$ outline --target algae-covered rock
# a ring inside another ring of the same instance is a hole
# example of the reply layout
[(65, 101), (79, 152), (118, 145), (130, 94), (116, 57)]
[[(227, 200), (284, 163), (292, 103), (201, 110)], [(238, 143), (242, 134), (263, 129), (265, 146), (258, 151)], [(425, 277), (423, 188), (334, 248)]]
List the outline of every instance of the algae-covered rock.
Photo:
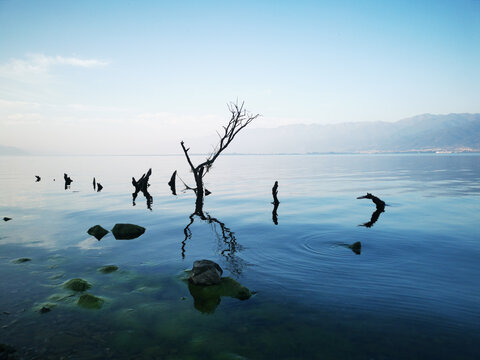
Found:
[(189, 282), (188, 286), (190, 293), (194, 299), (194, 305), (196, 309), (204, 313), (212, 313), (221, 301), (221, 297), (226, 296), (239, 299), (240, 300), (248, 300), (253, 295), (249, 289), (230, 277), (224, 277), (219, 284), (207, 286), (196, 285), (190, 282)]
[(71, 290), (76, 291), (80, 291), (78, 292), (84, 291), (90, 288), (92, 286), (88, 282), (82, 279), (78, 278), (74, 278), (69, 280), (63, 284), (64, 287)]
[(112, 265), (107, 265), (99, 268), (98, 271), (102, 273), (107, 274), (114, 272), (117, 270), (118, 270), (118, 266)]
[(208, 260), (199, 260), (194, 262), (192, 270), (189, 277), (189, 281), (197, 285), (211, 285), (220, 284), (223, 271), (220, 266), (216, 263), (212, 261)]
[(87, 293), (86, 294), (82, 294), (79, 298), (77, 302), (78, 305), (84, 308), (91, 309), (100, 309), (105, 301), (101, 298)]
[(117, 240), (129, 240), (137, 238), (142, 235), (145, 231), (145, 228), (134, 224), (115, 224), (114, 228), (111, 230), (114, 236)]
[(14, 260), (13, 259), (13, 263), (19, 264), (31, 261), (31, 259), (29, 258), (19, 258)]
[(109, 231), (103, 228), (103, 227), (99, 225), (94, 225), (96, 226), (91, 227), (87, 232), (89, 235), (94, 236), (97, 240), (101, 240)]
[(49, 312), (57, 305), (53, 303), (42, 303), (34, 308), (34, 310), (42, 314), (44, 314)]

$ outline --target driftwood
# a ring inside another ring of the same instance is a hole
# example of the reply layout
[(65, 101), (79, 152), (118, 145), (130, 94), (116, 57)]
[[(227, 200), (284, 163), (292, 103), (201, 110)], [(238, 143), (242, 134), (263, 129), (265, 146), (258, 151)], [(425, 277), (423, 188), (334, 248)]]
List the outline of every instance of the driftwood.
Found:
[(371, 199), (374, 203), (376, 206), (377, 210), (379, 210), (384, 211), (386, 203), (380, 199), (372, 194), (370, 193), (368, 193), (364, 196), (357, 197), (357, 199)]
[(176, 192), (176, 184), (175, 182), (176, 178), (177, 170), (175, 170), (171, 177), (169, 182), (168, 183), (169, 186), (171, 190), (173, 195), (177, 195)]
[(133, 176), (132, 179), (132, 183), (135, 188), (135, 192), (131, 194), (133, 199), (132, 201), (134, 206), (136, 205), (135, 201), (139, 192), (142, 192), (146, 199), (147, 203), (147, 209), (152, 210), (151, 206), (153, 202), (153, 197), (149, 194), (148, 189), (149, 185), (150, 187), (149, 180), (150, 175), (151, 176), (152, 172), (151, 168), (150, 168), (147, 173), (142, 175), (142, 177), (137, 181)]
[(273, 200), (274, 200), (272, 203), (274, 206), (272, 213), (272, 220), (275, 225), (278, 225), (278, 217), (277, 210), (280, 203), (277, 196), (278, 192), (278, 181), (275, 181), (275, 183), (273, 187), (272, 188), (272, 192)]
[(363, 226), (368, 228), (372, 227), (379, 218), (380, 214), (385, 211), (385, 208), (386, 204), (384, 201), (370, 193), (368, 193), (364, 196), (357, 197), (357, 199), (371, 199), (374, 204), (376, 205), (376, 209), (372, 214), (370, 221), (364, 223), (359, 225), (359, 226)]
[(68, 189), (73, 181), (65, 172), (64, 174), (64, 178), (65, 190)]

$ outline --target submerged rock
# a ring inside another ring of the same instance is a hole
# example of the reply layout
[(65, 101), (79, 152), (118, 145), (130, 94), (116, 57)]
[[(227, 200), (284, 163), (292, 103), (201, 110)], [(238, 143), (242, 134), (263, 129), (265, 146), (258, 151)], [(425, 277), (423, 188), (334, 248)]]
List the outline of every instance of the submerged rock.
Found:
[(100, 309), (105, 301), (101, 298), (87, 293), (80, 296), (77, 302), (78, 305), (84, 308), (91, 309)]
[(43, 307), (38, 311), (43, 314), (44, 313), (50, 312), (51, 310), (51, 308), (45, 307), (45, 306)]
[(64, 287), (71, 290), (81, 292), (91, 288), (91, 284), (84, 280), (79, 278), (75, 278), (69, 280), (63, 284)]
[(105, 229), (101, 226), (100, 225), (96, 225), (92, 227), (86, 232), (90, 235), (93, 236), (98, 240), (100, 241), (109, 231)]
[(5, 358), (6, 359), (10, 359), (9, 354), (14, 354), (16, 351), (16, 349), (6, 344), (0, 343), (0, 357), (1, 359)]
[(13, 259), (13, 263), (19, 264), (31, 261), (31, 259), (29, 258), (19, 258), (14, 260)]
[(49, 312), (57, 305), (53, 303), (44, 303), (42, 304), (41, 304), (35, 308), (35, 311), (37, 311), (42, 314), (44, 314)]
[(196, 285), (190, 282), (189, 282), (188, 286), (190, 293), (194, 299), (194, 307), (198, 310), (204, 313), (213, 313), (221, 300), (221, 297), (226, 296), (242, 300), (248, 300), (252, 295), (251, 291), (249, 289), (230, 277), (226, 277), (221, 279), (220, 283), (216, 285), (206, 286)]
[(111, 230), (114, 236), (117, 240), (129, 240), (137, 238), (142, 235), (145, 231), (145, 228), (134, 224), (115, 224), (114, 228)]
[(106, 274), (114, 272), (117, 270), (118, 270), (118, 266), (112, 265), (105, 265), (107, 266), (103, 266), (98, 269), (99, 272)]
[(190, 282), (196, 285), (201, 285), (205, 286), (218, 284), (222, 281), (221, 276), (223, 273), (223, 271), (219, 265), (212, 261), (208, 260), (199, 260), (194, 262), (189, 278)]

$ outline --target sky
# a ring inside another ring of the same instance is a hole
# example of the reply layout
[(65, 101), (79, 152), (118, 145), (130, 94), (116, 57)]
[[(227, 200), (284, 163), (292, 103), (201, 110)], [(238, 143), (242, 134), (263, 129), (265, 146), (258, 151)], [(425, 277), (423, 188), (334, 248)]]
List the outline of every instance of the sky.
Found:
[(227, 103), (244, 100), (247, 110), (263, 115), (249, 126), (266, 128), (292, 124), (323, 124), (364, 121), (394, 121), (419, 114), (480, 113), (480, 0), (425, 1), (306, 1), (302, 0), (250, 1), (96, 1), (0, 0), (0, 145), (18, 147), (34, 153), (91, 154), (146, 154), (181, 153), (179, 141), (216, 133), (229, 118)]

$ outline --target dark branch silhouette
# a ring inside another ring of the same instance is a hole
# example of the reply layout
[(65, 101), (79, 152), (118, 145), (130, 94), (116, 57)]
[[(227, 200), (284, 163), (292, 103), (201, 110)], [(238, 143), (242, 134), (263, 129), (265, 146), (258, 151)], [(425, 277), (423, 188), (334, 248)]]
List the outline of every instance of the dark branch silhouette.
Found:
[(357, 199), (371, 199), (374, 203), (376, 206), (377, 210), (381, 210), (383, 211), (385, 207), (385, 202), (380, 199), (372, 194), (370, 193), (368, 193), (364, 196), (357, 197)]
[(217, 158), (231, 143), (237, 134), (255, 119), (261, 115), (258, 114), (254, 115), (248, 112), (244, 108), (244, 102), (240, 105), (237, 103), (231, 103), (229, 106), (231, 117), (227, 125), (223, 127), (223, 133), (217, 133), (219, 136), (219, 142), (215, 147), (212, 153), (207, 158), (205, 161), (196, 166), (193, 163), (188, 152), (191, 148), (187, 148), (182, 140), (181, 142), (181, 146), (194, 177), (196, 188), (186, 187), (189, 189), (193, 189), (196, 194), (196, 208), (201, 208), (203, 205), (203, 198), (210, 193), (208, 190), (204, 189), (203, 178), (209, 171)]
[(175, 183), (177, 171), (175, 170), (171, 177), (170, 182), (169, 180), (168, 184), (171, 190), (173, 195), (177, 195), (176, 192), (176, 183)]
[(68, 190), (66, 189), (70, 188), (70, 186), (73, 181), (65, 172), (64, 174), (64, 178), (65, 190)]
[(273, 202), (272, 203), (274, 206), (272, 213), (272, 220), (275, 225), (278, 225), (278, 217), (277, 210), (280, 203), (277, 196), (278, 192), (278, 181), (275, 181), (275, 183), (272, 189)]
[(279, 203), (273, 203), (274, 207), (272, 211), (272, 220), (275, 225), (278, 225), (278, 215), (277, 211), (278, 209)]
[(370, 221), (364, 223), (359, 225), (359, 226), (363, 226), (369, 228), (373, 226), (378, 219), (381, 213), (385, 211), (383, 210), (376, 209), (372, 214)]
[(385, 211), (385, 207), (386, 205), (384, 201), (375, 196), (370, 193), (366, 193), (368, 194), (364, 196), (357, 197), (357, 199), (371, 199), (374, 204), (376, 205), (376, 209), (372, 214), (370, 221), (359, 225), (359, 226), (363, 226), (368, 228), (372, 227), (379, 218), (380, 214)]
[[(212, 152), (205, 161), (196, 166), (193, 163), (189, 155), (190, 148), (186, 147), (183, 141), (181, 141), (181, 146), (195, 180), (195, 187), (190, 187), (179, 177), (185, 187), (185, 190), (193, 190), (196, 195), (195, 210), (189, 217), (190, 221), (184, 229), (184, 239), (182, 242), (182, 258), (185, 258), (186, 246), (187, 240), (191, 239), (192, 233), (190, 228), (197, 216), (201, 220), (211, 224), (219, 242), (219, 251), (224, 257), (229, 267), (230, 271), (234, 274), (240, 274), (244, 265), (242, 261), (235, 255), (239, 248), (234, 233), (221, 221), (211, 216), (203, 210), (204, 197), (212, 193), (204, 187), (203, 178), (209, 171), (217, 158), (231, 143), (238, 133), (255, 119), (261, 115), (252, 115), (244, 109), (244, 104), (232, 103), (229, 106), (231, 117), (227, 125), (223, 127), (223, 133), (217, 133), (220, 139)], [(171, 188), (173, 183), (175, 172), (169, 184)]]
[(131, 194), (133, 199), (132, 202), (134, 207), (136, 205), (135, 201), (139, 192), (142, 192), (146, 199), (147, 207), (150, 210), (152, 210), (153, 197), (149, 194), (148, 189), (148, 187), (151, 185), (147, 182), (149, 182), (149, 178), (152, 173), (152, 169), (149, 169), (147, 173), (142, 175), (142, 176), (137, 182), (133, 176), (132, 179), (132, 183), (135, 188), (135, 192)]
[(189, 216), (190, 221), (184, 229), (184, 240), (182, 241), (181, 252), (182, 258), (185, 258), (187, 240), (192, 239), (192, 232), (190, 227), (194, 222), (196, 217), (201, 218), (199, 219), (212, 225), (212, 228), (216, 235), (218, 242), (218, 247), (220, 254), (224, 257), (229, 269), (232, 274), (240, 275), (244, 266), (243, 261), (236, 256), (237, 251), (241, 250), (241, 246), (237, 242), (234, 232), (221, 221), (205, 212), (201, 209), (196, 209), (196, 211)]
[(103, 188), (103, 186), (98, 182), (96, 182), (95, 176), (93, 179), (93, 187), (94, 191), (100, 192)]

